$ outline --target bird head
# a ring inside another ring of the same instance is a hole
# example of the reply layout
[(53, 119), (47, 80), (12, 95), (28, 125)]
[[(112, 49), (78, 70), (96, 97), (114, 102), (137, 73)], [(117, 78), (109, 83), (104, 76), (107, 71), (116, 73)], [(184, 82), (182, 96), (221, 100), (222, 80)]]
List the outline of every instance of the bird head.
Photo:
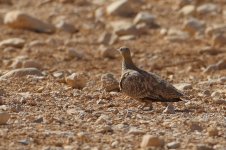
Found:
[(131, 57), (130, 53), (130, 49), (127, 47), (120, 47), (118, 50), (124, 58), (126, 58)]

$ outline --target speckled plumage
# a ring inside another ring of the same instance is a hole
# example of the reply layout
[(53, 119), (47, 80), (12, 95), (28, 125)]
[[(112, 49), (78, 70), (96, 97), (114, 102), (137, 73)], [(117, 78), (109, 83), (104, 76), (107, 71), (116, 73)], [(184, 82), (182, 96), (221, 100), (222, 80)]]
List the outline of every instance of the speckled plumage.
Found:
[(123, 58), (122, 65), (122, 73), (120, 83), (120, 87), (121, 91), (132, 98), (142, 101), (147, 102), (176, 102), (181, 101), (180, 97), (184, 96), (183, 95), (182, 93), (178, 91), (175, 87), (166, 81), (162, 79), (157, 75), (153, 73), (145, 72), (147, 71), (142, 70), (135, 66), (132, 60), (129, 48), (123, 47), (119, 49), (119, 50)]

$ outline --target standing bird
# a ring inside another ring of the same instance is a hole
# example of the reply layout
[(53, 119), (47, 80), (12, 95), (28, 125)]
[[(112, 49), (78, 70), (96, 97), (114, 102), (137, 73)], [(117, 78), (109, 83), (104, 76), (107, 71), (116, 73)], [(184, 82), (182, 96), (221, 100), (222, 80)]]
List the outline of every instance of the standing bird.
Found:
[(140, 69), (133, 63), (130, 52), (130, 49), (126, 47), (122, 47), (118, 49), (122, 56), (122, 71), (120, 83), (120, 87), (121, 91), (130, 97), (137, 100), (144, 102), (145, 105), (142, 108), (149, 105), (151, 109), (152, 107), (152, 102), (175, 102), (182, 101), (180, 98), (184, 95), (179, 91), (172, 85), (168, 82), (162, 79), (157, 75), (153, 73), (150, 72), (150, 73)]

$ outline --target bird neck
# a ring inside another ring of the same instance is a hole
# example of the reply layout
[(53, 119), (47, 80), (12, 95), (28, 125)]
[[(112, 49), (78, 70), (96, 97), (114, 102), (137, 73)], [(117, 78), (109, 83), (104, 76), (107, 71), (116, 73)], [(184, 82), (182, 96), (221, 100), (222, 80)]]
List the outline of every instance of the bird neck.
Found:
[(129, 69), (136, 69), (137, 68), (133, 62), (131, 56), (126, 56), (128, 57), (123, 57), (122, 65), (122, 69), (124, 70)]

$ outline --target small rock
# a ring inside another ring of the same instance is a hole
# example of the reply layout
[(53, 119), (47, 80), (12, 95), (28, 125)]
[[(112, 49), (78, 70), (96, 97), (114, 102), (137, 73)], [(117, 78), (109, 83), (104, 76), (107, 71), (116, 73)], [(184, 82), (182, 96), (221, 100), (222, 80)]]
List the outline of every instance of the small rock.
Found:
[(75, 73), (71, 74), (72, 75), (66, 77), (65, 80), (67, 84), (73, 88), (82, 89), (85, 87), (88, 80), (87, 75), (84, 73)]
[(25, 13), (20, 11), (11, 11), (7, 13), (4, 18), (4, 24), (5, 24), (12, 28), (23, 29), (32, 30), (32, 31), (48, 33), (53, 33), (55, 30), (54, 26), (50, 24), (45, 23), (36, 18), (33, 17), (28, 14)]
[(123, 36), (122, 36), (118, 39), (121, 41), (125, 41), (132, 40), (136, 39), (136, 36), (132, 35), (125, 35)]
[(206, 26), (204, 21), (201, 21), (197, 19), (191, 18), (193, 19), (186, 20), (183, 25), (184, 32), (185, 31), (186, 31), (192, 35), (195, 35), (196, 33), (200, 33), (204, 32)]
[(192, 122), (190, 125), (190, 129), (193, 133), (193, 131), (198, 131), (200, 132), (204, 129), (198, 124), (200, 123)]
[(185, 5), (184, 7), (180, 9), (179, 14), (183, 16), (187, 16), (194, 15), (196, 10), (195, 6), (193, 5)]
[(26, 139), (22, 139), (24, 140), (20, 140), (17, 142), (24, 145), (28, 145), (30, 142)]
[(140, 144), (141, 148), (152, 147), (152, 146), (155, 147), (163, 147), (164, 145), (164, 140), (158, 137), (150, 135), (144, 135), (142, 139), (141, 146)]
[(10, 114), (2, 112), (0, 112), (0, 125), (6, 124), (10, 117)]
[(177, 83), (179, 84), (174, 84), (174, 85), (177, 89), (182, 91), (192, 89), (192, 85), (188, 83)]
[(155, 19), (156, 17), (148, 12), (142, 11), (144, 12), (139, 12), (136, 16), (133, 21), (134, 23), (135, 24), (144, 23), (148, 25), (150, 27), (155, 27), (153, 28), (158, 27), (160, 26), (155, 23)]
[(134, 35), (138, 34), (138, 32), (135, 26), (135, 25), (130, 22), (126, 21), (114, 21), (116, 22), (112, 22), (111, 25), (113, 29), (113, 32), (116, 34), (120, 36), (125, 35)]
[(222, 53), (222, 51), (213, 47), (206, 47), (202, 48), (199, 52), (201, 54), (215, 55)]
[(144, 134), (146, 133), (142, 130), (134, 127), (131, 127), (128, 132), (128, 134), (138, 135), (143, 134)]
[(0, 77), (0, 79), (4, 79), (17, 77), (21, 77), (29, 75), (42, 76), (43, 76), (42, 72), (39, 70), (35, 68), (22, 68), (20, 69), (16, 69), (12, 70), (5, 74)]
[(105, 9), (102, 7), (98, 8), (97, 8), (94, 13), (95, 19), (98, 20), (102, 20), (104, 17), (105, 13)]
[(207, 130), (209, 136), (218, 136), (219, 134), (219, 130), (215, 127), (209, 127)]
[(0, 47), (11, 47), (22, 48), (24, 46), (25, 42), (25, 40), (20, 38), (13, 38), (5, 40), (4, 40), (0, 42)]
[(119, 83), (115, 78), (113, 74), (109, 73), (105, 74), (104, 73), (101, 77), (101, 88), (108, 92), (114, 91), (118, 91), (119, 89)]
[(170, 149), (176, 149), (180, 147), (180, 143), (175, 141), (173, 142), (171, 142), (167, 144), (167, 148)]
[(36, 123), (42, 123), (44, 121), (43, 117), (39, 117), (33, 121)]
[(55, 71), (57, 72), (53, 72), (53, 76), (56, 78), (62, 78), (64, 76), (64, 72), (62, 71)]
[(60, 29), (59, 30), (71, 33), (75, 33), (79, 31), (72, 25), (73, 24), (68, 23), (63, 20), (60, 21), (60, 22), (56, 24), (56, 28)]
[(29, 47), (32, 47), (30, 48), (38, 46), (42, 46), (46, 45), (46, 43), (42, 41), (38, 40), (33, 40), (35, 41), (31, 41), (29, 44)]
[(67, 55), (69, 59), (71, 59), (75, 58), (80, 59), (84, 57), (84, 54), (73, 48), (68, 48), (67, 51)]
[(216, 34), (218, 35), (214, 35), (212, 38), (212, 45), (216, 47), (221, 47), (226, 45), (226, 36), (222, 34)]
[(211, 95), (212, 98), (220, 98), (221, 97), (221, 93), (217, 91), (214, 91)]
[(102, 44), (99, 48), (99, 53), (100, 57), (104, 58), (108, 58), (112, 59), (116, 57), (116, 53), (117, 53), (115, 49), (110, 48), (106, 47), (103, 45)]
[(175, 112), (174, 106), (172, 105), (168, 105), (163, 112), (163, 113), (170, 114), (174, 114)]
[(198, 9), (196, 10), (198, 15), (202, 15), (213, 14), (213, 13), (218, 14), (216, 13), (220, 12), (220, 8), (216, 5), (212, 3), (207, 3), (203, 4), (196, 8)]
[(113, 148), (118, 147), (119, 143), (118, 141), (115, 141), (111, 143), (111, 145)]
[(203, 144), (199, 144), (196, 146), (196, 150), (215, 150), (213, 148), (207, 145)]
[(111, 126), (107, 125), (103, 125), (105, 126), (101, 126), (97, 129), (97, 133), (102, 133), (113, 132), (113, 128), (112, 130)]
[[(172, 28), (166, 31), (164, 31), (165, 32), (167, 32), (163, 34), (165, 34), (167, 35), (166, 38), (168, 40), (172, 42), (181, 42), (186, 41), (189, 37), (188, 33), (182, 31), (177, 29)], [(162, 35), (163, 33), (163, 32), (162, 30)]]
[(111, 4), (108, 7), (107, 5), (106, 11), (108, 15), (126, 16), (129, 16), (134, 13), (134, 11), (131, 7), (131, 1), (129, 0), (117, 0)]

